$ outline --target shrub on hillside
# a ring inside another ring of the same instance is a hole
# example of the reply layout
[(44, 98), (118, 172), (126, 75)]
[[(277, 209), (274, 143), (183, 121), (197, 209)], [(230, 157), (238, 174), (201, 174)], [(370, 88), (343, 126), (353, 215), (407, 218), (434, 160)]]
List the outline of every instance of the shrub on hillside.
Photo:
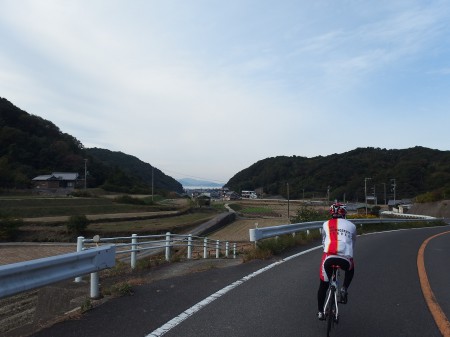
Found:
[(442, 190), (437, 190), (430, 192), (425, 193), (420, 195), (416, 197), (415, 201), (418, 203), (423, 203), (440, 201), (449, 198), (450, 194), (450, 189), (440, 189)]
[(67, 229), (69, 233), (80, 234), (82, 234), (86, 229), (89, 224), (89, 221), (85, 215), (72, 215), (69, 219), (68, 223), (67, 224)]

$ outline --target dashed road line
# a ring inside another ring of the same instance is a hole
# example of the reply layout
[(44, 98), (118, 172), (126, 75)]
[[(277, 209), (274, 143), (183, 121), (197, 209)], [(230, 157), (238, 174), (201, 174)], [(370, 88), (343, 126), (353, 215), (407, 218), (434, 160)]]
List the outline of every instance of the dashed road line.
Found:
[(312, 248), (290, 256), (286, 258), (271, 264), (250, 274), (231, 284), (225, 287), (203, 300), (186, 310), (182, 313), (176, 317), (172, 319), (159, 328), (144, 337), (159, 337), (163, 335), (200, 310), (204, 307), (238, 286), (260, 274), (270, 269), (294, 258), (308, 253), (323, 247), (321, 245), (316, 247)]

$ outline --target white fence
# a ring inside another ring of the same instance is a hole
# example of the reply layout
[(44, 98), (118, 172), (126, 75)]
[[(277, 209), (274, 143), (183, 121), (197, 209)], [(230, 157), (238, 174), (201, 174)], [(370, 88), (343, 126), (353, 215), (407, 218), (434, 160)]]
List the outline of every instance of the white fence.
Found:
[[(85, 250), (85, 244), (93, 243), (97, 244), (105, 243), (109, 244), (113, 243), (117, 249), (116, 254), (130, 254), (131, 269), (136, 267), (138, 256), (145, 256), (165, 252), (165, 260), (170, 262), (173, 248), (178, 247), (187, 247), (186, 259), (192, 259), (194, 249), (199, 247), (203, 251), (202, 258), (214, 257), (219, 258), (222, 252), (224, 257), (229, 258), (231, 248), (233, 257), (236, 258), (236, 253), (237, 247), (236, 243), (231, 244), (227, 241), (213, 240), (203, 237), (193, 236), (192, 234), (186, 235), (180, 235), (167, 232), (166, 234), (158, 235), (149, 235), (139, 236), (136, 234), (126, 237), (101, 238), (97, 235), (92, 239), (87, 239), (80, 236), (77, 240), (77, 252)], [(214, 250), (214, 255), (210, 255), (211, 250)]]

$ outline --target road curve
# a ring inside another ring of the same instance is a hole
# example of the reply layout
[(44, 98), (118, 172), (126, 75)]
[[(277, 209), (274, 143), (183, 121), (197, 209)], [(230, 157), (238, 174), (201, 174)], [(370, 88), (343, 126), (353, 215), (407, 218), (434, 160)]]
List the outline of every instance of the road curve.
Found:
[[(206, 299), (239, 281), (245, 280), (200, 309), (161, 335), (191, 337), (212, 336), (257, 336), (261, 337), (314, 336), (324, 335), (325, 325), (316, 319), (316, 293), (318, 285), (318, 268), (321, 253), (319, 248), (289, 259), (274, 261), (257, 261), (223, 269), (211, 269), (204, 272), (160, 281), (137, 287), (134, 296), (118, 298), (92, 310), (78, 320), (62, 322), (32, 335), (36, 337), (115, 336), (140, 337), (149, 336), (174, 318)], [(341, 320), (336, 331), (336, 336), (421, 336), (442, 336), (428, 308), (421, 289), (417, 269), (417, 258), (419, 250), (424, 241), (432, 236), (450, 230), (446, 227), (396, 231), (366, 235), (358, 237), (355, 256), (356, 264), (355, 278), (349, 292), (349, 303), (341, 308)], [(441, 301), (447, 297), (441, 278), (442, 262), (450, 248), (448, 235), (443, 235), (430, 242), (425, 251), (425, 267), (437, 301)], [(252, 277), (246, 277), (263, 268), (268, 269)], [(314, 248), (310, 246), (299, 250)]]
[[(444, 244), (448, 246), (449, 238), (439, 238), (445, 235), (450, 236), (450, 231), (441, 233), (435, 234), (424, 241), (419, 250), (417, 262), (419, 278), (423, 294), (429, 309), (440, 331), (443, 336), (450, 336), (450, 323), (448, 319), (450, 312), (450, 301), (444, 301), (448, 297), (443, 294), (439, 296), (440, 302), (436, 297), (430, 283), (425, 264), (425, 251), (430, 242), (433, 241), (430, 245), (429, 255), (432, 254), (435, 256), (429, 258), (431, 264), (437, 267), (429, 269), (435, 273), (431, 275), (435, 283), (435, 290), (441, 293), (444, 288), (446, 290), (450, 281), (449, 273), (443, 274), (447, 276), (446, 278), (440, 277), (436, 277), (436, 271), (441, 274), (439, 271), (446, 269), (450, 260), (450, 254), (448, 250), (440, 248)], [(444, 308), (441, 306), (440, 301), (445, 305)], [(446, 255), (447, 259), (441, 259)], [(437, 240), (432, 239), (441, 239), (441, 241)]]

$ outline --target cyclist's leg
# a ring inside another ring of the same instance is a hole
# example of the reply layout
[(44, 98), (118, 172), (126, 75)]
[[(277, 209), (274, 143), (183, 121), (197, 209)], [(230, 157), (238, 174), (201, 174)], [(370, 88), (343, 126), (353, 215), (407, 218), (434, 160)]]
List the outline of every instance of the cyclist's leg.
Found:
[(326, 296), (326, 294), (329, 284), (329, 278), (328, 273), (325, 269), (324, 263), (326, 260), (326, 256), (325, 252), (322, 256), (322, 258), (320, 268), (320, 281), (319, 288), (317, 293), (318, 311), (322, 313), (323, 313), (324, 309), (324, 304)]
[(344, 263), (342, 267), (341, 268), (345, 270), (345, 275), (343, 285), (343, 287), (347, 289), (350, 285), (352, 281), (354, 274), (354, 262), (352, 258), (348, 259), (346, 259), (347, 263)]
[(352, 281), (354, 274), (354, 267), (350, 269), (345, 271), (345, 275), (343, 285), (347, 290)]
[(318, 306), (318, 310), (319, 312), (323, 312), (324, 310), (324, 303), (326, 298), (326, 294), (329, 284), (329, 282), (327, 282), (320, 280), (319, 288), (317, 294)]

